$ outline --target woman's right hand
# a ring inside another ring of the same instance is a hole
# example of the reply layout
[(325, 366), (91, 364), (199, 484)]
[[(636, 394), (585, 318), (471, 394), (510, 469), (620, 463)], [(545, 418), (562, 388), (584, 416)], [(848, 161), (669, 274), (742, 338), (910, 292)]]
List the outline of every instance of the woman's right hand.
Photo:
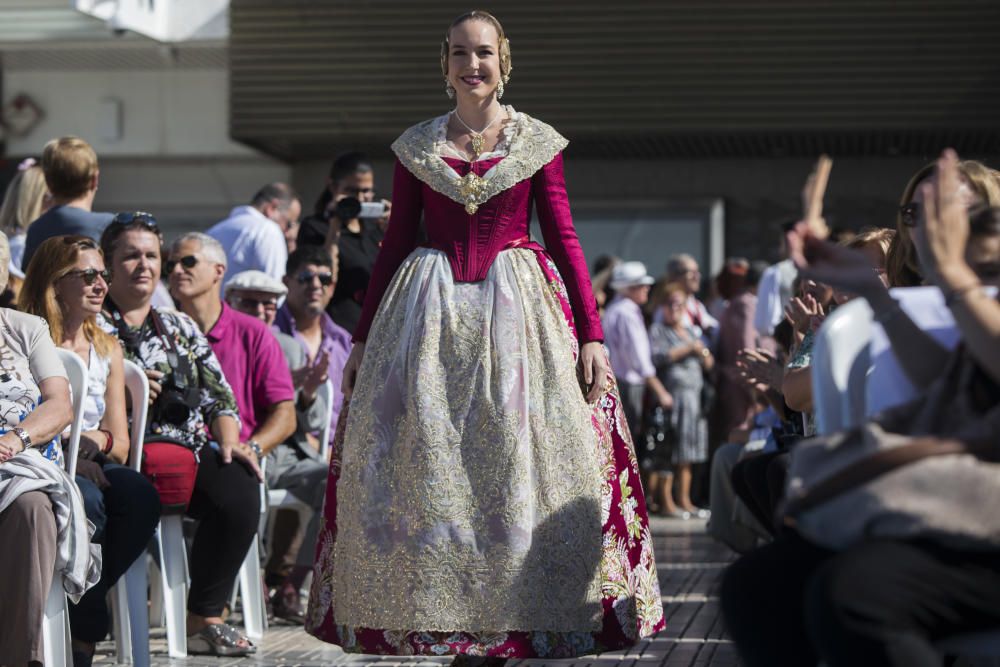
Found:
[(145, 373), (147, 376), (149, 387), (149, 404), (151, 405), (155, 402), (161, 391), (162, 387), (159, 381), (163, 378), (164, 374), (162, 371), (151, 369), (146, 369)]
[(344, 367), (341, 389), (345, 399), (350, 399), (356, 382), (357, 376), (363, 357), (365, 349), (365, 342), (356, 342), (353, 346)]

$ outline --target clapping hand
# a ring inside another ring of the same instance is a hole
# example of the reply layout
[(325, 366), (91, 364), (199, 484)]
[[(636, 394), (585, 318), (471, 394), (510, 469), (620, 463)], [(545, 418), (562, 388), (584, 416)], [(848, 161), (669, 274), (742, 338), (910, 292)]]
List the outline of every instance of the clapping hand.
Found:
[(922, 258), (926, 258), (928, 277), (937, 284), (941, 286), (943, 273), (966, 266), (965, 251), (970, 233), (970, 228), (967, 209), (967, 201), (961, 195), (962, 181), (958, 169), (958, 156), (954, 150), (946, 149), (937, 161), (935, 175), (921, 186), (924, 203), (925, 221), (922, 229), (918, 227), (912, 237)]
[(773, 389), (780, 390), (783, 378), (783, 367), (779, 360), (771, 353), (764, 349), (744, 349), (739, 352), (737, 363), (741, 377), (754, 388), (762, 392)]
[(811, 294), (807, 294), (802, 297), (793, 297), (785, 309), (785, 316), (793, 326), (796, 332), (803, 334), (810, 329), (813, 318), (818, 317), (822, 317), (823, 313), (822, 307)]
[(303, 397), (307, 404), (311, 403), (314, 398), (319, 387), (326, 382), (328, 377), (329, 357), (328, 351), (323, 350), (317, 357), (311, 365), (308, 363), (292, 372), (294, 386), (302, 388)]

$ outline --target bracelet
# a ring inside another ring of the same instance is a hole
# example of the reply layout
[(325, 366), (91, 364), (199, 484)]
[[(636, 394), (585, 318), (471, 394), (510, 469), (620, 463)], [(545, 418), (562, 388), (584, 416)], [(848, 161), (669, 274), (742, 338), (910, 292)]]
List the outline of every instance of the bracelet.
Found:
[(255, 440), (251, 439), (246, 443), (248, 447), (250, 447), (253, 452), (258, 459), (261, 459), (263, 454), (262, 449), (259, 443)]
[(106, 436), (107, 442), (101, 450), (103, 454), (109, 454), (113, 448), (114, 440), (112, 433), (108, 430), (104, 429), (97, 429)]
[(978, 282), (961, 288), (949, 290), (945, 293), (945, 305), (950, 308), (957, 302), (964, 299), (969, 294), (974, 291), (978, 290), (982, 288), (982, 284)]

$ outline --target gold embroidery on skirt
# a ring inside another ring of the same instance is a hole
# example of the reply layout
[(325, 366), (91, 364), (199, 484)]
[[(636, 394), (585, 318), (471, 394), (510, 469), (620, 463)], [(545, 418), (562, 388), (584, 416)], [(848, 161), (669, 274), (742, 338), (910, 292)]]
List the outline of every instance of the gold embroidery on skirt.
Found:
[(474, 632), (508, 630), (596, 631), (601, 619), (600, 567), (602, 552), (601, 466), (590, 413), (577, 381), (570, 334), (532, 250), (501, 252), (484, 283), (453, 283), (445, 254), (424, 248), (414, 252), (397, 273), (376, 318), (350, 407), (338, 493), (338, 536), (334, 547), (333, 600), (336, 621), (352, 627)]

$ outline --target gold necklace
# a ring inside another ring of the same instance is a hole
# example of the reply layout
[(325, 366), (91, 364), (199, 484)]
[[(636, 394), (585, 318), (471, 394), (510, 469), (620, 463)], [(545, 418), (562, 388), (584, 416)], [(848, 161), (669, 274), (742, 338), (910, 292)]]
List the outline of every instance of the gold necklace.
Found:
[(479, 158), (482, 153), (485, 146), (485, 140), (483, 135), (499, 118), (504, 108), (501, 107), (490, 122), (484, 128), (478, 132), (472, 128), (461, 118), (456, 109), (452, 111), (452, 115), (464, 126), (471, 136), (471, 143), (474, 156), (474, 160)]

